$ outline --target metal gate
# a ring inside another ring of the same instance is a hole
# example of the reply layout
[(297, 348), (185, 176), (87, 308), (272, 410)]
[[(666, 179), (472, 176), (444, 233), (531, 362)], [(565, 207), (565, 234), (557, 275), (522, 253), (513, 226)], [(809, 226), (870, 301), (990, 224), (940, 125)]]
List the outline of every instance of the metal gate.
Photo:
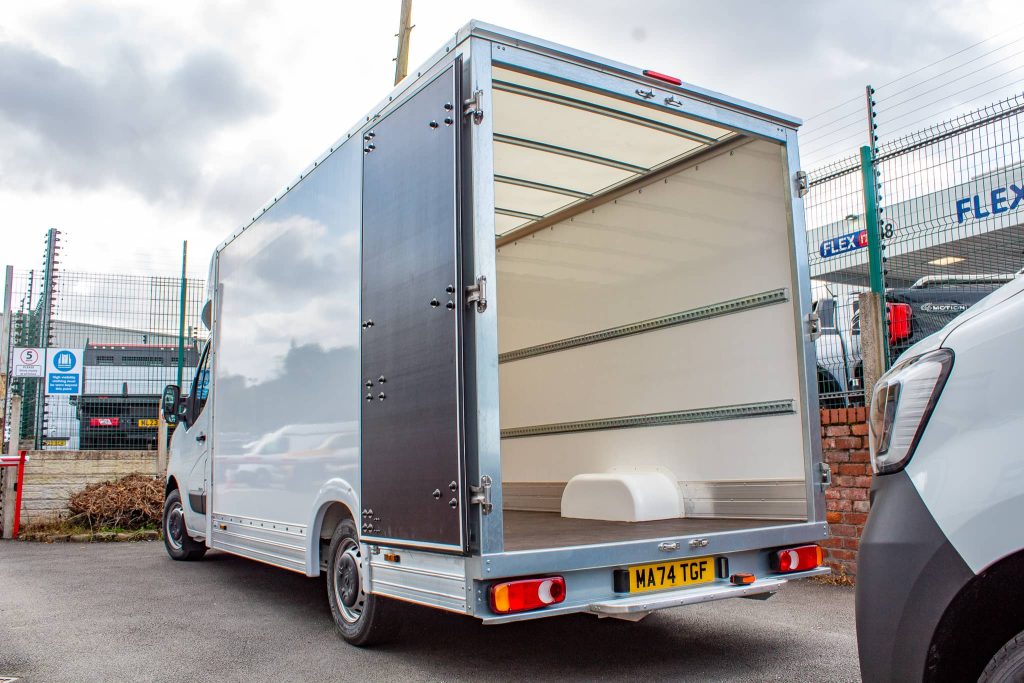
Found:
[(364, 141), (362, 249), (362, 536), (396, 544), (464, 551), (466, 506), (462, 429), (462, 384), (460, 378), (461, 283), (459, 279), (459, 129), (461, 125), (458, 62), (367, 132)]

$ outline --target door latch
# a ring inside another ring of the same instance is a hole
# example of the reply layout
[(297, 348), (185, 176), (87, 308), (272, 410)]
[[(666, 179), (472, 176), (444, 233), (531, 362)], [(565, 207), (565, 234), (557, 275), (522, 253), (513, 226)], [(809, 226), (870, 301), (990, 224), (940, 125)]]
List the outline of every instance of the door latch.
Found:
[(476, 309), (478, 313), (482, 313), (487, 309), (486, 286), (486, 276), (481, 276), (477, 278), (475, 285), (465, 287), (466, 299), (466, 305), (476, 304)]
[(471, 98), (465, 100), (463, 104), (463, 115), (472, 117), (473, 123), (478, 125), (482, 122), (484, 113), (482, 108), (483, 90), (476, 90)]
[(482, 475), (480, 479), (480, 486), (470, 486), (471, 495), (470, 504), (481, 504), (482, 514), (487, 515), (491, 513), (493, 508), (491, 501), (491, 494), (492, 480), (489, 475)]
[(823, 462), (819, 464), (820, 479), (819, 482), (823, 490), (828, 488), (832, 483), (832, 475), (831, 466), (827, 463)]
[(807, 323), (808, 333), (811, 341), (817, 340), (822, 334), (820, 318), (816, 312), (812, 312), (807, 315)]
[(802, 198), (809, 193), (809, 181), (807, 172), (802, 170), (796, 172), (794, 176), (795, 186), (798, 198)]

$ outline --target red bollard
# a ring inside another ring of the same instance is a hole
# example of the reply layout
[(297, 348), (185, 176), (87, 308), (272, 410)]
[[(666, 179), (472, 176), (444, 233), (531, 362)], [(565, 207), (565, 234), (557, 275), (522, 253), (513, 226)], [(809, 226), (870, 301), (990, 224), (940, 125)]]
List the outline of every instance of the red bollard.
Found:
[(15, 507), (13, 517), (13, 529), (12, 538), (17, 538), (19, 533), (24, 474), (25, 463), (27, 459), (27, 451), (20, 449), (16, 460), (13, 456), (0, 456), (0, 467), (7, 466), (17, 466)]
[(19, 533), (20, 523), (20, 515), (22, 503), (22, 497), (26, 456), (26, 450), (19, 450), (19, 455), (17, 475), (17, 484), (13, 528), (13, 538), (17, 538)]

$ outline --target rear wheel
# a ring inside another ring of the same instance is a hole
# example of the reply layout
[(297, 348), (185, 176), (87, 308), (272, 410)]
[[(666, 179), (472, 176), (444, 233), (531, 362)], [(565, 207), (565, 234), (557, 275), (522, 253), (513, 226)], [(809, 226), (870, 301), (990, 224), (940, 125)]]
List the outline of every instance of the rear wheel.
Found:
[(191, 538), (188, 534), (184, 518), (184, 512), (180, 494), (176, 488), (166, 497), (163, 515), (162, 526), (165, 548), (172, 559), (182, 561), (189, 561), (201, 559), (207, 550), (205, 545)]
[(979, 683), (1017, 683), (1024, 680), (1024, 632), (1021, 632), (1000, 649), (989, 662), (979, 679)]
[(327, 591), (333, 618), (340, 635), (349, 643), (358, 646), (371, 646), (385, 641), (396, 635), (399, 626), (395, 613), (396, 604), (385, 598), (365, 593), (363, 589), (364, 562), (369, 562), (362, 556), (354, 523), (350, 520), (343, 520), (337, 527), (330, 543), (327, 578)]

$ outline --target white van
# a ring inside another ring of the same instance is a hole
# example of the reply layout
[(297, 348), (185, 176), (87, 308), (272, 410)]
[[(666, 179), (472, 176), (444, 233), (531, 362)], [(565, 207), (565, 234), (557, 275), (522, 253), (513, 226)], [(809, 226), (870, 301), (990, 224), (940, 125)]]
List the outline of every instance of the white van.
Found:
[(861, 671), (865, 681), (964, 681), (1015, 682), (1024, 680), (1024, 344), (1024, 280), (1019, 277), (976, 304), (939, 331), (907, 350), (874, 387), (870, 416), (871, 461), (876, 475), (871, 493), (872, 507), (860, 546), (856, 608)]
[[(205, 319), (212, 333), (171, 445), (165, 527), (169, 553), (178, 560), (198, 557), (208, 546), (315, 577), (326, 570), (330, 604), (344, 638), (363, 645), (385, 632), (392, 599), (415, 602), (497, 623), (576, 612), (636, 620), (657, 609), (775, 591), (790, 580), (828, 572), (816, 543), (826, 537), (820, 434), (807, 256), (794, 118), (690, 85), (654, 70), (632, 67), (475, 22), (461, 31), (302, 174), (288, 190), (221, 245), (213, 257)], [(164, 412), (179, 415), (180, 389), (171, 386)]]

